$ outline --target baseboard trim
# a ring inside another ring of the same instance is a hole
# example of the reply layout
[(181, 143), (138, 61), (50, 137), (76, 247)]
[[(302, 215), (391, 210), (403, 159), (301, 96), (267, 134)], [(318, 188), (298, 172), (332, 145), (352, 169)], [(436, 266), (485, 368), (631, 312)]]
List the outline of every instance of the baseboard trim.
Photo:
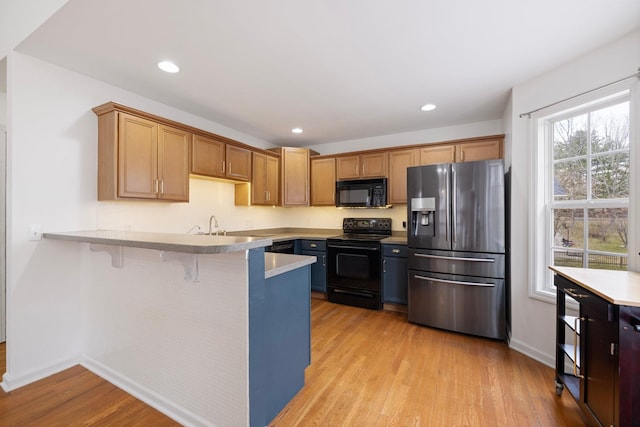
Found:
[(519, 352), (543, 364), (555, 369), (555, 355), (551, 355), (542, 352), (517, 339), (512, 337), (509, 344), (510, 348)]
[(40, 368), (19, 376), (14, 377), (11, 373), (6, 372), (2, 377), (2, 381), (0, 385), (4, 392), (9, 392), (42, 379), (70, 368), (79, 364), (79, 358), (63, 359), (48, 366)]
[(394, 303), (384, 303), (383, 306), (383, 310), (407, 314), (408, 310), (406, 305)]
[(80, 364), (90, 371), (119, 388), (135, 397), (181, 424), (188, 427), (211, 427), (216, 425), (191, 412), (183, 407), (168, 400), (157, 393), (145, 387), (125, 376), (120, 374), (101, 363), (85, 355), (81, 359)]

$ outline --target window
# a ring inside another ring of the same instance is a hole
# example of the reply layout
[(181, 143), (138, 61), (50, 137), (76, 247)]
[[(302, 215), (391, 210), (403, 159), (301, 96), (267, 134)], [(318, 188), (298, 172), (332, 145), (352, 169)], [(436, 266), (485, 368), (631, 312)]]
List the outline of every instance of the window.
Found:
[(548, 298), (556, 295), (548, 265), (604, 269), (625, 270), (629, 268), (629, 247), (634, 239), (630, 228), (630, 214), (635, 186), (632, 182), (632, 169), (636, 167), (633, 160), (632, 115), (631, 89), (608, 94), (574, 106), (567, 106), (561, 111), (547, 111), (545, 116), (535, 119), (536, 162), (537, 182), (535, 186), (534, 207), (537, 213), (534, 217), (533, 250), (534, 257), (533, 272), (534, 294)]

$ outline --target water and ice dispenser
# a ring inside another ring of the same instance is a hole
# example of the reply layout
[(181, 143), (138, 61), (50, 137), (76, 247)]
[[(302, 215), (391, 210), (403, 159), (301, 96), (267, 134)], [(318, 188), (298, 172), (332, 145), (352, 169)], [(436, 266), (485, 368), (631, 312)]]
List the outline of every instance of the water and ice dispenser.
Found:
[(425, 198), (411, 198), (411, 233), (415, 236), (435, 236), (435, 197), (429, 197)]

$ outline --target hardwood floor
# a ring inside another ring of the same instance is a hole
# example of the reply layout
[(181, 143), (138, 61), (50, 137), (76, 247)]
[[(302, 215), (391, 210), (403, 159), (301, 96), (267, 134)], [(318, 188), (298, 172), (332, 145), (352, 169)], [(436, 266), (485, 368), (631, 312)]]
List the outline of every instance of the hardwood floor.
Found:
[(566, 392), (560, 398), (555, 395), (554, 370), (509, 348), (503, 343), (423, 327), (408, 323), (404, 314), (389, 312), (379, 312), (331, 304), (325, 301), (312, 300), (312, 364), (306, 369), (306, 385), (281, 413), (272, 421), (271, 426), (552, 426), (581, 426), (585, 424), (577, 405)]
[[(306, 385), (281, 413), (272, 421), (271, 426), (581, 426), (585, 424), (576, 404), (565, 392), (561, 398), (555, 395), (553, 370), (509, 348), (502, 343), (422, 327), (408, 323), (404, 314), (374, 311), (333, 304), (319, 299), (312, 299), (312, 365), (306, 369)], [(120, 426), (173, 426), (177, 424), (160, 413), (81, 367), (75, 367), (9, 393), (0, 392), (0, 426)], [(0, 372), (5, 366), (4, 344), (0, 344)]]

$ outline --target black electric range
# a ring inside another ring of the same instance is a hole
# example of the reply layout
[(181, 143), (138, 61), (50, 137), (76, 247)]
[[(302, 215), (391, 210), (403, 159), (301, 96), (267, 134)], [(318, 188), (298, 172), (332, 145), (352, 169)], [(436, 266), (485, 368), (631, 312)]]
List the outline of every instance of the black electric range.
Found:
[(343, 235), (327, 238), (327, 295), (328, 301), (373, 309), (382, 309), (381, 270), (381, 240), (392, 235), (390, 218), (344, 218), (343, 223)]

